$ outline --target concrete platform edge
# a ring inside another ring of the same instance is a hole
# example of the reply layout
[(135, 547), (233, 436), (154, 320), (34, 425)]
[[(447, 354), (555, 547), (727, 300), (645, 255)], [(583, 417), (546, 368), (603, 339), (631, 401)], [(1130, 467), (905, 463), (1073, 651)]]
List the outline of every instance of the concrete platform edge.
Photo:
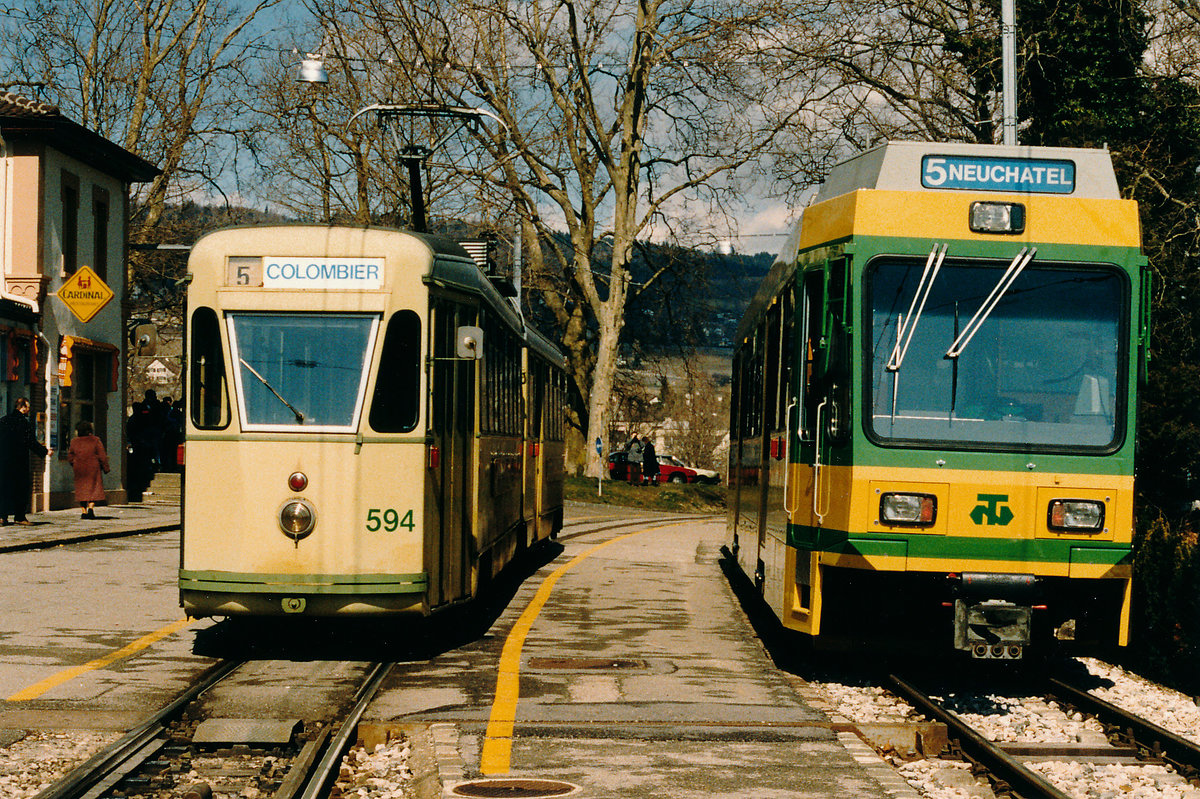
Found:
[(922, 799), (921, 794), (904, 780), (875, 750), (859, 738), (856, 734), (848, 732), (837, 732), (837, 739), (847, 750), (857, 763), (862, 765), (867, 774), (879, 784), (884, 791), (897, 799)]

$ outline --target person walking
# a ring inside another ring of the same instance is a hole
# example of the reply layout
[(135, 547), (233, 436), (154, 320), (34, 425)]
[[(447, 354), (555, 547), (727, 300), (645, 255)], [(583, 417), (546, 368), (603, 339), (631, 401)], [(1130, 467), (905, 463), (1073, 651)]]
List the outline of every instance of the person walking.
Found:
[(31, 524), (26, 517), (32, 488), (29, 452), (43, 458), (49, 451), (36, 438), (33, 426), (29, 420), (30, 406), (28, 399), (21, 397), (15, 401), (13, 410), (7, 415), (0, 419), (0, 526), (7, 525), (9, 515), (18, 524)]
[(642, 459), (643, 463), (642, 470), (644, 483), (654, 486), (658, 484), (659, 465), (656, 456), (655, 446), (649, 436), (645, 436), (642, 452)]
[(103, 474), (109, 472), (110, 468), (109, 460), (101, 439), (95, 435), (92, 423), (85, 420), (79, 422), (76, 427), (76, 437), (71, 441), (68, 453), (68, 460), (74, 472), (74, 490), (76, 499), (82, 508), (81, 519), (95, 519), (94, 507), (96, 502), (105, 500), (106, 496), (103, 481)]

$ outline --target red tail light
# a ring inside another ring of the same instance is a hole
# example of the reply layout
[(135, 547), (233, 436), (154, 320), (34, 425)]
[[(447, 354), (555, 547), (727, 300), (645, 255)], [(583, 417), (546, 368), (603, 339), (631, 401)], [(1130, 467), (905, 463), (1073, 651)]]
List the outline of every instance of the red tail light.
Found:
[(432, 469), (436, 469), (440, 467), (440, 448), (434, 445), (430, 445), (428, 449), (428, 468)]

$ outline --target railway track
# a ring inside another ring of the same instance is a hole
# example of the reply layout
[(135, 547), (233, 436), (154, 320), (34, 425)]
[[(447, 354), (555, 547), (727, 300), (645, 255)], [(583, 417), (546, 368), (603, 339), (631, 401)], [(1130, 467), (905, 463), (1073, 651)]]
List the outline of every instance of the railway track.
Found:
[[(325, 796), (337, 775), (341, 759), (354, 741), (358, 721), (392, 667), (392, 663), (371, 663), (361, 674), (349, 703), (340, 703), (333, 714), (324, 718), (287, 719), (273, 723), (266, 709), (254, 719), (216, 719), (204, 705), (205, 696), (214, 689), (230, 685), (248, 666), (247, 662), (230, 660), (218, 663), (185, 692), (134, 729), (38, 794), (35, 799), (102, 799), (106, 797), (182, 797), (206, 799), (219, 790), (239, 795), (244, 787), (252, 787), (276, 799), (318, 799)], [(214, 733), (214, 729), (237, 727), (230, 722), (262, 722), (242, 743), (234, 742), (229, 734)], [(205, 772), (243, 785), (215, 785), (195, 776), (200, 761), (205, 762)]]
[[(960, 716), (907, 679), (894, 674), (888, 677), (891, 690), (927, 717), (945, 724), (952, 744), (963, 756), (988, 774), (996, 793), (1032, 799), (1070, 799), (1088, 788), (1076, 786), (1069, 793), (1056, 785), (1033, 764), (1050, 761), (1091, 764), (1098, 775), (1106, 766), (1171, 766), (1180, 777), (1195, 783), (1200, 772), (1200, 746), (1126, 710), (1096, 697), (1079, 687), (1057, 678), (1048, 678), (1041, 690), (1044, 699), (1095, 718), (1104, 728), (1109, 738), (1108, 745), (1083, 742), (1032, 744), (998, 742), (990, 740)], [(1094, 795), (1104, 795), (1099, 788)]]

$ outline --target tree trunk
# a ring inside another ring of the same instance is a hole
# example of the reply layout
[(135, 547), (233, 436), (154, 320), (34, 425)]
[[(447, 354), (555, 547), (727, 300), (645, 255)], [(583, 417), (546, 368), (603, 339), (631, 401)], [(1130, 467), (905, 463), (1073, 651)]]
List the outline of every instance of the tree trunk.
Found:
[[(588, 428), (586, 442), (592, 456), (588, 462), (587, 475), (593, 477), (599, 476), (604, 465), (609, 444), (608, 439), (611, 394), (618, 362), (618, 345), (624, 309), (605, 304), (599, 318), (599, 333), (596, 349), (596, 362), (592, 376), (591, 393), (587, 396), (588, 416)], [(595, 457), (595, 446), (598, 439), (601, 443), (600, 457)]]

